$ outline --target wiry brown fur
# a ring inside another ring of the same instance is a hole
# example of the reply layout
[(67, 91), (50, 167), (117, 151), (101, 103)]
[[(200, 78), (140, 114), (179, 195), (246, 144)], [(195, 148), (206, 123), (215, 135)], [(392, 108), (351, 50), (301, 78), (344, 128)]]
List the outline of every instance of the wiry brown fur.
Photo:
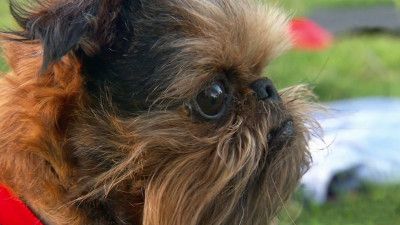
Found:
[[(82, 70), (83, 60), (71, 52), (52, 64), (45, 74), (39, 75), (43, 62), (43, 45), (37, 41), (8, 41), (3, 44), (11, 70), (0, 82), (0, 182), (8, 186), (29, 205), (45, 224), (132, 224), (155, 225), (195, 225), (268, 224), (276, 215), (295, 188), (301, 176), (307, 168), (310, 160), (307, 145), (311, 127), (316, 124), (309, 118), (314, 106), (308, 102), (312, 96), (306, 88), (301, 86), (290, 88), (279, 92), (283, 102), (279, 103), (257, 101), (248, 84), (258, 79), (267, 63), (287, 48), (289, 42), (285, 17), (276, 9), (263, 7), (245, 0), (165, 0), (166, 5), (147, 5), (147, 11), (158, 11), (157, 7), (164, 7), (175, 13), (168, 20), (183, 31), (178, 35), (173, 33), (164, 35), (153, 47), (157, 52), (172, 48), (180, 50), (161, 65), (157, 65), (155, 73), (168, 74), (162, 82), (168, 84), (155, 99), (148, 110), (136, 115), (127, 116), (114, 107), (112, 93), (94, 98), (85, 87), (87, 81)], [(193, 98), (220, 71), (230, 71), (235, 93), (234, 107), (224, 119), (216, 123), (195, 120), (183, 103)], [(288, 119), (294, 120), (295, 136), (282, 147), (268, 146), (267, 135)], [(91, 43), (87, 38), (80, 48), (92, 54), (105, 43)], [(153, 18), (149, 15), (137, 24), (151, 26)], [(107, 27), (112, 26), (106, 23), (98, 23)], [(140, 32), (141, 27), (136, 27), (136, 32)]]

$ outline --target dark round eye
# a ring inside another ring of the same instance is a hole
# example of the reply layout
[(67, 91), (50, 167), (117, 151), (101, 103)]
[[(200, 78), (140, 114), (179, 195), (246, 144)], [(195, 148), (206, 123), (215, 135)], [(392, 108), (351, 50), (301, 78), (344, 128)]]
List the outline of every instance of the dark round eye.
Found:
[(222, 82), (216, 81), (206, 88), (201, 92), (198, 94), (195, 100), (197, 104), (199, 113), (203, 116), (209, 119), (211, 119), (214, 117), (218, 117), (223, 111), (225, 107), (226, 91), (224, 86)]

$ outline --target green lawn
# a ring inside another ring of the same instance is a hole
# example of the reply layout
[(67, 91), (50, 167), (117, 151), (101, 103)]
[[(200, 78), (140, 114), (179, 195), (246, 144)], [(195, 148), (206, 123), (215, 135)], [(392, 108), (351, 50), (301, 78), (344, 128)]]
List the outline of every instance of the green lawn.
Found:
[[(8, 1), (6, 0), (0, 0), (0, 28), (8, 27), (11, 24), (13, 24), (11, 17), (9, 14), (9, 12), (7, 4)], [(3, 71), (5, 71), (7, 67), (6, 66), (3, 59), (0, 56), (0, 72)], [(1, 49), (0, 52), (1, 54)]]
[[(400, 40), (396, 37), (378, 36), (354, 36), (336, 40), (333, 47), (323, 52), (304, 52), (292, 51), (275, 61), (267, 70), (266, 75), (271, 77), (280, 88), (299, 83), (306, 83), (312, 85), (315, 91), (322, 101), (368, 96), (400, 96), (400, 63), (397, 61), (400, 57)], [(383, 4), (391, 4), (394, 0), (272, 0), (281, 4), (289, 9), (293, 9), (297, 12), (306, 12), (323, 7), (347, 7)]]
[(13, 23), (12, 19), (9, 13), (8, 2), (8, 0), (0, 0), (0, 27), (3, 27), (8, 26)]
[(272, 2), (282, 6), (292, 12), (298, 15), (301, 15), (308, 12), (313, 9), (332, 7), (346, 7), (363, 6), (367, 6), (379, 4), (390, 4), (399, 0), (262, 0), (265, 2)]
[(320, 206), (311, 204), (302, 205), (294, 203), (289, 205), (283, 212), (281, 216), (281, 225), (400, 225), (400, 185), (389, 185), (391, 186), (381, 187), (373, 186), (367, 187), (360, 193), (355, 193), (347, 194), (341, 197), (340, 200), (329, 202), (326, 204)]
[(317, 94), (322, 101), (355, 97), (368, 96), (400, 96), (400, 39), (388, 36), (354, 36), (343, 39), (337, 40), (333, 47), (324, 52), (303, 52), (293, 51), (279, 58), (271, 65), (267, 71), (267, 76), (271, 77), (279, 87), (283, 87), (299, 83), (307, 83), (314, 87)]

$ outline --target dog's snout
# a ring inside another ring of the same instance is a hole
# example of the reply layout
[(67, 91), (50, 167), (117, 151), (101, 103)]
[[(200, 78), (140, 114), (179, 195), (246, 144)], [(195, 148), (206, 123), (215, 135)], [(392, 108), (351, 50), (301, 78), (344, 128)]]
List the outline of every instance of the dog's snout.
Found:
[(280, 98), (278, 93), (275, 87), (270, 79), (264, 78), (256, 81), (251, 84), (250, 87), (256, 93), (257, 97), (259, 100), (263, 100), (280, 101)]

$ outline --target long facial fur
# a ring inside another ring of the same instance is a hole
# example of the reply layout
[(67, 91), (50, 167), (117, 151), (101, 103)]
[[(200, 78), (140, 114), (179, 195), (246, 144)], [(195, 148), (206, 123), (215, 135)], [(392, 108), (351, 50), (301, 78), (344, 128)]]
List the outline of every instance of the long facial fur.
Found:
[[(12, 71), (2, 82), (0, 141), (2, 151), (0, 181), (12, 187), (47, 224), (125, 224), (164, 225), (267, 224), (273, 219), (293, 191), (309, 163), (307, 144), (311, 129), (315, 124), (310, 117), (314, 106), (309, 101), (312, 95), (304, 86), (294, 87), (279, 92), (283, 102), (277, 103), (259, 101), (249, 87), (250, 83), (259, 78), (268, 62), (288, 47), (287, 18), (278, 10), (248, 1), (221, 0), (83, 1), (48, 1), (36, 10), (22, 13), (18, 22), (26, 29), (14, 35), (4, 35), (6, 52)], [(202, 121), (193, 114), (186, 104), (218, 74), (226, 75), (234, 90), (234, 99), (228, 114), (218, 122)], [(289, 119), (294, 121), (295, 135), (289, 140), (278, 145), (268, 141), (268, 135)], [(65, 19), (77, 18), (75, 25), (81, 29), (58, 29), (71, 24), (54, 24), (51, 12), (59, 11)], [(26, 183), (14, 178), (15, 170)], [(68, 39), (56, 39), (65, 35), (74, 38)], [(25, 190), (36, 190), (33, 195)]]

